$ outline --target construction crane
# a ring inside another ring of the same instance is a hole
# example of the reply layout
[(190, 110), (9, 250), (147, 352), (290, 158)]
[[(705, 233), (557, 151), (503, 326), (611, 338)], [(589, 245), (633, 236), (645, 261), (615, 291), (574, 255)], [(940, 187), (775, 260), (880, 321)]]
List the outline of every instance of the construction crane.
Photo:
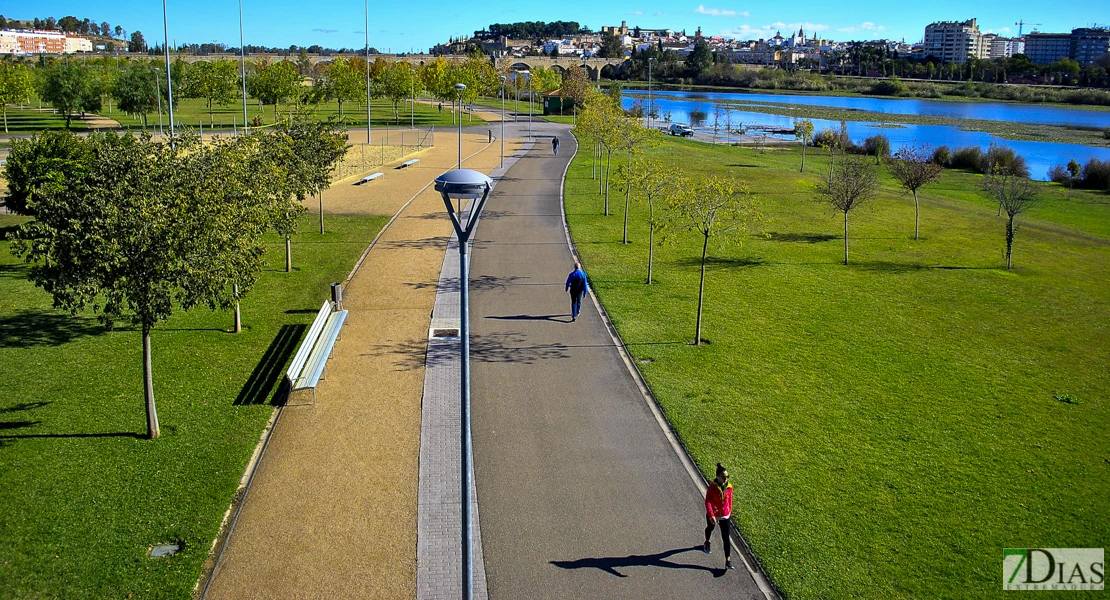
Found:
[(1018, 20), (1020, 21), (1013, 24), (1019, 26), (1019, 38), (1023, 37), (1022, 32), (1024, 25), (1028, 24), (1034, 26), (1040, 26), (1043, 24), (1035, 23), (1027, 23), (1022, 20)]

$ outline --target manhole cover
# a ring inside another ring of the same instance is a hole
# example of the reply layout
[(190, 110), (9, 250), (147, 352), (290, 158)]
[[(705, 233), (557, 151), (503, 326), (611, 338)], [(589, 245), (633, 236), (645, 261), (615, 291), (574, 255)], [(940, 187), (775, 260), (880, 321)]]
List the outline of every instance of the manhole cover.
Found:
[(149, 557), (162, 557), (171, 556), (177, 553), (181, 550), (181, 544), (177, 543), (168, 543), (164, 544), (154, 545), (149, 552)]

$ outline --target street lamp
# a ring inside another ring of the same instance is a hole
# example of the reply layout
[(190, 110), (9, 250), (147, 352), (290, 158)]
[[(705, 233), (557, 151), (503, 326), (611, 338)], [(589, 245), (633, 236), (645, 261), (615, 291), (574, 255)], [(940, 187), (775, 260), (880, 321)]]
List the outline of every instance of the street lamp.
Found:
[(461, 147), (462, 133), (461, 105), (462, 99), (461, 101), (462, 92), (466, 89), (466, 85), (461, 83), (457, 83), (453, 86), (457, 93), (459, 110), (458, 119), (458, 169), (462, 169), (462, 151)]
[(528, 135), (530, 139), (532, 135), (532, 110), (533, 90), (531, 82), (532, 75), (529, 71), (525, 71), (527, 88), (529, 101), (529, 108)]
[(503, 75), (499, 77), (501, 84), (502, 115), (501, 126), (501, 154), (499, 167), (503, 167), (504, 149), (505, 127), (505, 84), (507, 77)]
[(654, 57), (648, 57), (649, 83), (649, 88), (648, 92), (649, 98), (648, 106), (649, 126), (650, 129), (654, 129), (654, 116), (652, 96), (652, 81), (651, 68)]
[(364, 4), (366, 21), (365, 26), (365, 57), (366, 69), (365, 73), (366, 91), (367, 117), (367, 147), (371, 142), (371, 108), (370, 103), (371, 99), (370, 80), (370, 65), (369, 40), (368, 36), (369, 26), (368, 0), (365, 0)]
[[(460, 374), (461, 410), (461, 433), (460, 437), (461, 463), (462, 570), (463, 575), (462, 600), (470, 600), (473, 595), (472, 553), (471, 525), (472, 519), (470, 498), (471, 474), (469, 356), (469, 338), (468, 271), (467, 246), (492, 187), (490, 178), (477, 171), (460, 169), (448, 172), (435, 179), (435, 189), (440, 192), (458, 239), (460, 266), (459, 270), (461, 365)], [(464, 228), (460, 222), (464, 198), (472, 200)], [(458, 214), (454, 209), (451, 199), (457, 199), (459, 203)]]
[(243, 124), (243, 132), (246, 133), (248, 115), (246, 82), (245, 69), (245, 49), (243, 31), (242, 4), (242, 0), (239, 0), (239, 13), (240, 35), (241, 70), (242, 90), (243, 112), (244, 119)]
[(414, 90), (415, 82), (415, 70), (410, 68), (410, 92), (411, 96), (410, 107), (410, 129), (414, 129), (414, 116), (415, 94)]
[(172, 82), (169, 53), (168, 38), (168, 21), (166, 4), (166, 0), (163, 0), (164, 32), (164, 52), (167, 75), (168, 108), (171, 133), (170, 143), (172, 147), (174, 143), (173, 139), (175, 131), (173, 110), (172, 89)]

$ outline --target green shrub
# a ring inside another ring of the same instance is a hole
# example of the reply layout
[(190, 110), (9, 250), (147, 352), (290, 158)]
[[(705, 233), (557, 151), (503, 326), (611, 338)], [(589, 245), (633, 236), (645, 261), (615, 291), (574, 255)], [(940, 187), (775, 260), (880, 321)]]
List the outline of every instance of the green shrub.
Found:
[(881, 80), (873, 84), (870, 89), (871, 94), (875, 95), (890, 96), (901, 96), (908, 95), (908, 87), (896, 76), (891, 76), (889, 79)]
[(982, 152), (980, 148), (976, 146), (969, 146), (957, 149), (952, 155), (949, 162), (950, 167), (956, 169), (966, 169), (979, 171), (982, 163)]
[(1096, 158), (1091, 158), (1083, 167), (1080, 178), (1080, 187), (1089, 189), (1106, 190), (1110, 191), (1110, 160), (1102, 161)]
[(941, 166), (948, 167), (952, 158), (950, 149), (946, 146), (941, 145), (935, 149), (932, 155), (932, 162)]
[(862, 146), (862, 153), (880, 158), (886, 158), (890, 156), (891, 152), (889, 139), (883, 134), (876, 134), (865, 139)]
[(986, 153), (982, 155), (981, 162), (977, 169), (981, 172), (987, 174), (997, 172), (1009, 173), (1023, 177), (1029, 177), (1029, 171), (1025, 159), (1009, 148), (992, 143)]

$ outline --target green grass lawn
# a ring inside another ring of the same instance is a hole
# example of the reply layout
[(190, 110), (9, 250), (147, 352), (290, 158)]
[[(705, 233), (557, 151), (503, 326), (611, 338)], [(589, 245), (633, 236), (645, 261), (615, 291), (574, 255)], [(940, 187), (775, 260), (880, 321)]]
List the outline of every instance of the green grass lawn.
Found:
[[(830, 208), (815, 201), (814, 186), (828, 159), (810, 150), (805, 173), (798, 173), (798, 148), (757, 151), (667, 138), (649, 153), (681, 165), (693, 175), (727, 174), (747, 182), (768, 218), (763, 234), (747, 236), (742, 245), (714, 249), (708, 269), (704, 332), (709, 345), (693, 347), (700, 249), (698, 234), (681, 234), (656, 252), (656, 283), (646, 286), (646, 208), (633, 204), (629, 245), (620, 244), (623, 195), (612, 189), (613, 216), (604, 217), (588, 151), (578, 153), (566, 181), (566, 209), (572, 234), (594, 287), (673, 426), (705, 475), (718, 460), (730, 468), (736, 490), (734, 519), (778, 587), (790, 598), (958, 598), (999, 596), (1003, 547), (1102, 547), (1110, 537), (1110, 370), (1110, 196), (1036, 183), (1046, 202), (1019, 223), (1012, 272), (1004, 270), (1004, 221), (978, 190), (981, 176), (950, 170), (922, 196), (922, 240), (913, 241), (913, 202), (884, 173), (880, 197), (851, 216), (851, 265), (843, 266), (842, 221)], [(1079, 404), (1060, 402), (1055, 396), (1071, 395)]]
[[(34, 108), (22, 109), (9, 106), (7, 110), (7, 129), (10, 134), (21, 134), (32, 133), (49, 129), (65, 129), (65, 118), (60, 115), (52, 114), (48, 108), (41, 111)], [(86, 124), (78, 118), (71, 120), (71, 130), (82, 131), (87, 129)]]
[[(6, 390), (0, 406), (0, 598), (129, 598), (189, 598), (220, 523), (272, 408), (273, 395), (285, 362), (328, 293), (329, 283), (342, 280), (388, 217), (327, 217), (327, 235), (314, 234), (315, 217), (306, 216), (293, 243), (294, 272), (284, 273), (284, 243), (272, 235), (265, 273), (242, 305), (244, 332), (231, 335), (232, 314), (201, 309), (175, 315), (152, 333), (154, 387), (162, 434), (158, 440), (140, 439), (146, 429), (143, 405), (140, 332), (125, 326), (107, 333), (90, 313), (75, 317), (52, 309), (50, 295), (26, 281), (26, 266), (10, 255), (8, 241), (0, 242), (0, 360)], [(183, 552), (169, 558), (147, 558), (148, 546), (163, 541), (183, 541)], [(0, 216), (0, 233), (12, 231), (22, 217)]]

